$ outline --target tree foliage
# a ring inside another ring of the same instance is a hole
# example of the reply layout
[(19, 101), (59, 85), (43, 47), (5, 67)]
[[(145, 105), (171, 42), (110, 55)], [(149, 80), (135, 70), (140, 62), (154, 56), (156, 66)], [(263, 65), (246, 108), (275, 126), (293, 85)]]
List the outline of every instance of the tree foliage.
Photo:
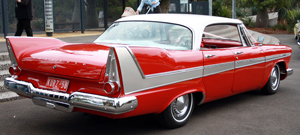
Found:
[(268, 11), (273, 11), (275, 9), (288, 8), (293, 0), (241, 0), (248, 4), (250, 5), (248, 6), (253, 6), (257, 8), (257, 17), (256, 21), (257, 27), (268, 27), (269, 18), (268, 17)]

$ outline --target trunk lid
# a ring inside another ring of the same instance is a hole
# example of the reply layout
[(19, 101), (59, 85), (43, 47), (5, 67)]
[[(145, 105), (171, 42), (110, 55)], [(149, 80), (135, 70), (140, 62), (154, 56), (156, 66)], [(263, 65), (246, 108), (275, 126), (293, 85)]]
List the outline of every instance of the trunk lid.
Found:
[(61, 46), (49, 49), (41, 50), (31, 50), (24, 53), (19, 57), (19, 65), (22, 69), (26, 69), (38, 71), (48, 73), (76, 77), (90, 79), (99, 79), (102, 71), (107, 61), (108, 54), (110, 47), (108, 46), (99, 45), (92, 43), (87, 44), (68, 44)]

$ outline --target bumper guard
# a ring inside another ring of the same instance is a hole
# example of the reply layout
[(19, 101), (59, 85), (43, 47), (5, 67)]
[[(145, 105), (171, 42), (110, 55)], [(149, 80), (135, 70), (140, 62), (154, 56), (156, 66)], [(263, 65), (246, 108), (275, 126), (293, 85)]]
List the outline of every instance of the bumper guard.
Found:
[(291, 68), (287, 68), (289, 69), (286, 69), (287, 76), (289, 76), (293, 74), (293, 69)]

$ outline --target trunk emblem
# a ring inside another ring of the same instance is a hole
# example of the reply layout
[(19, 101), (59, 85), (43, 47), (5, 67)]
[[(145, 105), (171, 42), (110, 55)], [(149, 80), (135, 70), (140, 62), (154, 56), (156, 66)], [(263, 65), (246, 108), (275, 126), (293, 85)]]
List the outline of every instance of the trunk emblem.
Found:
[(54, 64), (53, 69), (56, 69), (56, 66)]

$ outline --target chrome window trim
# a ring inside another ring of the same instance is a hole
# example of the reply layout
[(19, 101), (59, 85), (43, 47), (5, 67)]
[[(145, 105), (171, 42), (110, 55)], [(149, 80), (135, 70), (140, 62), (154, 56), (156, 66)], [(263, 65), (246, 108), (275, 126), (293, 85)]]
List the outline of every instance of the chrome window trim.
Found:
[(241, 27), (244, 34), (245, 34), (246, 38), (250, 44), (250, 46), (255, 46), (255, 45), (251, 40), (249, 37), (249, 33), (250, 34), (248, 30), (243, 23), (242, 25), (241, 23), (240, 27)]
[(243, 47), (247, 47), (247, 43), (244, 42), (246, 42), (243, 38), (242, 31), (241, 30), (242, 26), (240, 24), (238, 25), (237, 26), (239, 34), (239, 36), (241, 43)]

